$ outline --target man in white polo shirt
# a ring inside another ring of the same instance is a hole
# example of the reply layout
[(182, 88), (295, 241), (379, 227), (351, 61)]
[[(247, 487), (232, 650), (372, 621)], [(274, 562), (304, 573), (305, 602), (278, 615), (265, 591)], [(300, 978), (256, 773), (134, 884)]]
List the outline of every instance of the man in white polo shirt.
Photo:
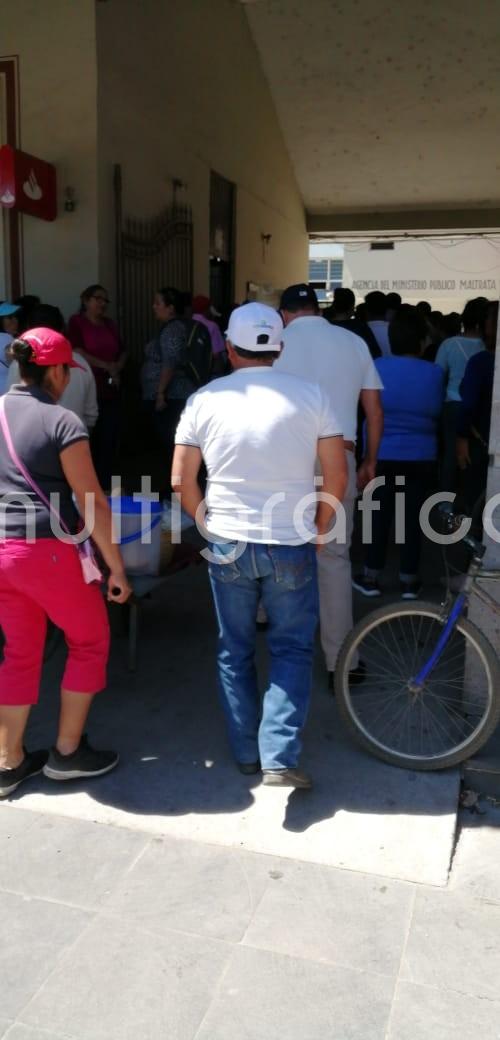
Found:
[[(320, 315), (316, 294), (310, 286), (301, 283), (284, 290), (280, 306), (286, 328), (283, 334), (283, 351), (276, 364), (277, 371), (291, 373), (305, 380), (317, 382), (325, 392), (342, 428), (347, 456), (349, 476), (347, 489), (343, 504), (346, 518), (346, 538), (331, 541), (323, 548), (318, 561), (319, 575), (321, 639), (332, 689), (334, 671), (341, 646), (353, 625), (350, 551), (356, 495), (375, 475), (378, 449), (383, 428), (383, 412), (380, 397), (381, 382), (366, 344), (361, 338), (346, 329), (332, 325)], [(362, 405), (366, 418), (366, 454), (357, 475), (355, 453), (358, 401)], [(364, 665), (359, 661), (351, 674), (353, 684), (364, 679)]]
[[(211, 543), (209, 572), (219, 629), (218, 665), (221, 694), (232, 749), (240, 770), (247, 775), (262, 769), (264, 784), (311, 787), (311, 779), (297, 767), (301, 746), (301, 732), (309, 705), (315, 631), (318, 623), (318, 603), (315, 537), (328, 531), (335, 509), (333, 500), (342, 500), (348, 478), (342, 431), (321, 388), (271, 368), (281, 349), (283, 329), (280, 317), (271, 307), (252, 302), (234, 310), (227, 331), (227, 349), (233, 372), (196, 392), (188, 401), (177, 430), (171, 482), (185, 510), (193, 516), (205, 509), (205, 525)], [(254, 659), (257, 609), (260, 598), (267, 612), (270, 659), (269, 683), (261, 706)], [(320, 455), (325, 491), (334, 499), (317, 504), (314, 484), (315, 456)], [(208, 476), (205, 506), (197, 479), (203, 458)]]

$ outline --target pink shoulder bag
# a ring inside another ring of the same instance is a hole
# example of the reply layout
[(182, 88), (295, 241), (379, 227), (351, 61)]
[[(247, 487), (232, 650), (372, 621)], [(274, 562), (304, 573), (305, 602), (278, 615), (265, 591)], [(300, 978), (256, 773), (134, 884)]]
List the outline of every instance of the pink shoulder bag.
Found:
[[(65, 532), (71, 537), (71, 533), (67, 525), (41, 489), (33, 479), (26, 468), (17, 455), (13, 444), (5, 410), (5, 394), (0, 399), (0, 423), (11, 459), (28, 484), (54, 517)], [(94, 554), (90, 538), (86, 538), (82, 543), (74, 543), (80, 560), (84, 582), (89, 584), (95, 581), (102, 581), (102, 575)]]

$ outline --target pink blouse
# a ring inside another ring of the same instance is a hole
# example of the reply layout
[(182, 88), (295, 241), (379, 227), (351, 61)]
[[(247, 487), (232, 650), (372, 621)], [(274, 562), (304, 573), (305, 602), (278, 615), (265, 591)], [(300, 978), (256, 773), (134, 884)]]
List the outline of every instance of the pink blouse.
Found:
[[(92, 322), (82, 314), (75, 314), (70, 319), (68, 325), (68, 337), (75, 350), (83, 349), (89, 356), (93, 356), (102, 361), (110, 363), (118, 360), (122, 352), (122, 347), (119, 336), (118, 328), (112, 320), (106, 318), (102, 324), (96, 324)], [(118, 392), (116, 387), (110, 385), (108, 373), (102, 369), (91, 367), (95, 376), (98, 398), (108, 400), (114, 398)]]

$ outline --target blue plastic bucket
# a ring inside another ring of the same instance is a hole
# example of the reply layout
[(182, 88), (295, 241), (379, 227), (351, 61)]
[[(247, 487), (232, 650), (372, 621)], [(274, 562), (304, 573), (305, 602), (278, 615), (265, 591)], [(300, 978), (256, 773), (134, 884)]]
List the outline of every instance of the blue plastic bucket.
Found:
[(162, 507), (161, 503), (137, 494), (134, 498), (126, 496), (113, 496), (108, 499), (113, 515), (120, 548), (126, 571), (132, 575), (158, 575), (160, 563)]

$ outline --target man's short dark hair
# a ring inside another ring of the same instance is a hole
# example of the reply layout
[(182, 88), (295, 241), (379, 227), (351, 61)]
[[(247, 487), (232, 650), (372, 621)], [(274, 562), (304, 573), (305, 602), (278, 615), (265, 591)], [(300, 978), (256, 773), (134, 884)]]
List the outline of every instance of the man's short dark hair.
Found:
[(399, 293), (395, 292), (389, 292), (386, 297), (386, 310), (398, 310), (402, 303), (402, 299)]
[(387, 307), (385, 294), (380, 291), (376, 290), (368, 293), (365, 297), (365, 301), (369, 318), (378, 319), (385, 319), (386, 307)]
[(65, 323), (64, 318), (59, 308), (53, 305), (42, 303), (34, 307), (30, 315), (29, 328), (38, 328), (42, 327), (49, 328), (61, 333), (65, 333)]
[(432, 310), (431, 304), (427, 301), (423, 300), (416, 304), (416, 309), (427, 317), (430, 317)]
[(239, 347), (238, 347), (233, 344), (233, 348), (236, 354), (241, 358), (246, 360), (265, 361), (270, 359), (275, 360), (280, 356), (280, 350), (271, 350), (259, 353), (255, 351)]
[(423, 345), (428, 334), (428, 327), (424, 315), (415, 307), (406, 306), (404, 311), (399, 310), (389, 324), (388, 335), (392, 353), (397, 356), (408, 354), (417, 356), (421, 354)]
[(334, 291), (334, 295), (332, 308), (334, 313), (344, 313), (353, 310), (355, 305), (355, 294), (351, 289), (343, 287), (337, 287)]
[(479, 297), (467, 302), (462, 313), (462, 324), (465, 332), (474, 330), (482, 325), (488, 306), (488, 301), (484, 298)]

